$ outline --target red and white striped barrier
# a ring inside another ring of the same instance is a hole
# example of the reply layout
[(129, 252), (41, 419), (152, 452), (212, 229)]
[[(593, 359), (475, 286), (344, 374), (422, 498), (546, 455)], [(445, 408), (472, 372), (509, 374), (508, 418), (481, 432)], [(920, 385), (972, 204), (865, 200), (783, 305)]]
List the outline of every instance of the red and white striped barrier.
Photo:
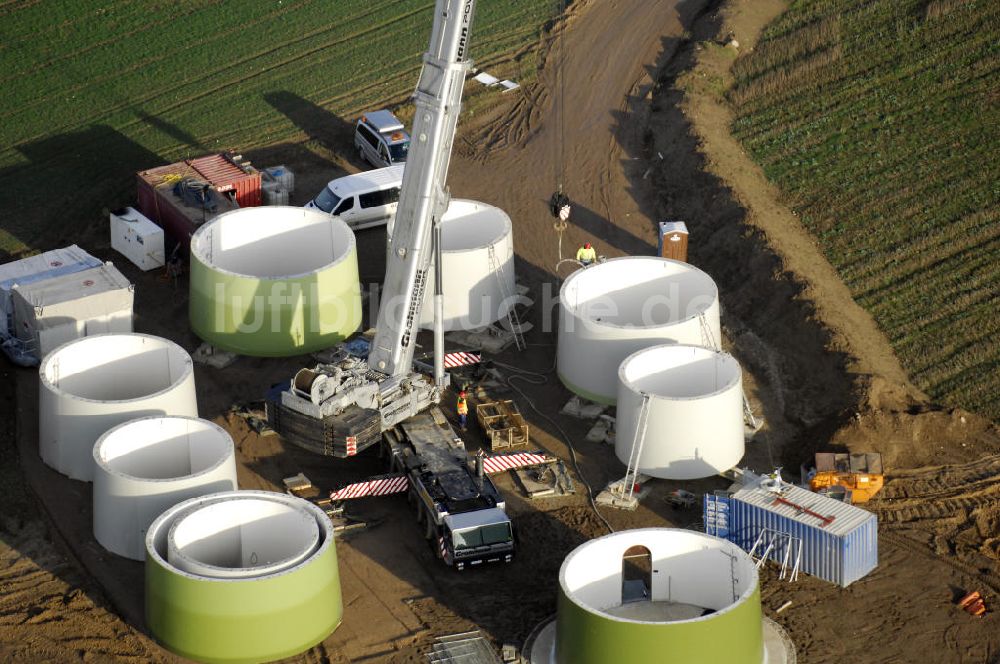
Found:
[(350, 484), (330, 493), (330, 500), (345, 500), (361, 498), (371, 496), (378, 496), (389, 495), (406, 491), (408, 487), (408, 481), (406, 475), (393, 475), (376, 477), (364, 481)]
[(357, 438), (354, 436), (349, 436), (345, 438), (346, 456), (352, 456), (357, 454)]
[(451, 563), (446, 544), (443, 536), (439, 536), (438, 539), (439, 550), (439, 554), (441, 558), (445, 563), (450, 565)]
[(551, 457), (543, 454), (531, 452), (522, 452), (520, 453), (494, 455), (485, 458), (483, 462), (484, 470), (487, 474), (496, 474), (507, 470), (544, 463), (551, 460)]
[(453, 352), (444, 354), (444, 368), (452, 368), (481, 363), (481, 356), (468, 352)]
[[(353, 483), (331, 492), (329, 496), (332, 501), (356, 499), (365, 497), (389, 495), (406, 491), (408, 487), (408, 478), (404, 475), (386, 475), (374, 477), (364, 481)], [(512, 469), (545, 463), (553, 459), (547, 455), (531, 452), (522, 452), (511, 454), (503, 454), (485, 457), (483, 462), (484, 472), (491, 475)]]

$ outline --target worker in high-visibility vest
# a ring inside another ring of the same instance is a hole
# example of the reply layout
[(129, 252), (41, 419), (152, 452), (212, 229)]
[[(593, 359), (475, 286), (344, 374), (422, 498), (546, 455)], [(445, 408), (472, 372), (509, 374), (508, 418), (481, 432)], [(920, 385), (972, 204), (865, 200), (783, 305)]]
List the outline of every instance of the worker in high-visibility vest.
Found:
[(466, 429), (468, 410), (468, 406), (465, 391), (460, 391), (457, 400), (456, 409), (459, 419), (460, 425), (463, 431)]
[(576, 255), (576, 260), (583, 264), (585, 267), (596, 261), (597, 258), (596, 251), (589, 242), (583, 245), (578, 251)]

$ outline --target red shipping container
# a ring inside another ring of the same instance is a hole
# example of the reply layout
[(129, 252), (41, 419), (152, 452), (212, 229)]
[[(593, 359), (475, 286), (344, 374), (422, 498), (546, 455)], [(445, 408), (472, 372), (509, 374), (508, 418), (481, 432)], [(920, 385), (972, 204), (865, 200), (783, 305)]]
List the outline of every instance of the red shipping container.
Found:
[[(163, 228), (166, 234), (186, 247), (194, 231), (203, 223), (220, 214), (238, 208), (229, 200), (228, 192), (235, 192), (238, 207), (253, 207), (262, 205), (261, 173), (249, 165), (238, 164), (230, 154), (217, 154), (137, 172), (138, 209), (145, 215)], [(192, 178), (209, 183), (221, 195), (218, 207), (215, 212), (207, 212), (198, 207), (186, 205), (173, 191), (175, 183), (184, 178)]]

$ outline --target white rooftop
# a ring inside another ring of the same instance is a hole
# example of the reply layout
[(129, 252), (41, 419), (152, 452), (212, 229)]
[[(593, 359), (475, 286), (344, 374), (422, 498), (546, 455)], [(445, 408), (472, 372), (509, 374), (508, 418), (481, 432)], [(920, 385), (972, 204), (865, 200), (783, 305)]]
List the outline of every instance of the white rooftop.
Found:
[[(782, 492), (778, 494), (760, 486), (765, 478), (746, 471), (739, 483), (740, 488), (733, 493), (733, 498), (765, 509), (776, 514), (822, 530), (836, 536), (846, 535), (871, 519), (876, 519), (875, 514), (849, 504), (827, 497), (788, 483), (782, 483)], [(821, 520), (796, 507), (777, 501), (778, 497), (790, 503), (827, 517), (833, 517), (833, 521), (824, 527)]]

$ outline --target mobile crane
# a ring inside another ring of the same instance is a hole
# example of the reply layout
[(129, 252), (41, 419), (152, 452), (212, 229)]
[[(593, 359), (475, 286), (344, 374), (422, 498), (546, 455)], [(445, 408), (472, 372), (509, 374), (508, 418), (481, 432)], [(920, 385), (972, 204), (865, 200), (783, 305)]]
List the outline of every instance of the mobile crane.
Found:
[[(488, 476), (472, 468), (463, 445), (436, 406), (449, 381), (444, 366), (441, 222), (451, 197), (445, 185), (460, 108), (464, 80), (471, 63), (467, 56), (476, 0), (436, 0), (430, 43), (414, 95), (415, 111), (410, 150), (404, 172), (375, 334), (366, 357), (351, 355), (341, 346), (334, 361), (298, 371), (286, 388), (270, 393), (266, 404), (270, 427), (291, 443), (322, 454), (348, 458), (381, 440), (394, 466), (407, 475), (411, 501), (417, 505), (418, 520), (425, 522), (427, 538), (439, 541), (438, 553), (446, 562), (459, 568), (480, 562), (511, 559), (514, 547), (513, 532), (501, 498)], [(431, 264), (435, 270), (433, 379), (413, 369), (415, 341)]]

